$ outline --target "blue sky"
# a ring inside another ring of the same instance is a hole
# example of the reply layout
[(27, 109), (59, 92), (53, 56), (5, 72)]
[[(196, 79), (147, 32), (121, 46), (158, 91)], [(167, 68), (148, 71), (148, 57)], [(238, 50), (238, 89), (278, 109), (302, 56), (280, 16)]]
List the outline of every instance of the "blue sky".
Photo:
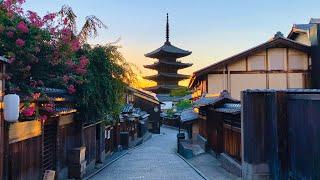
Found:
[(154, 71), (144, 69), (141, 65), (153, 63), (155, 61), (151, 59), (145, 58), (144, 54), (153, 50), (161, 46), (165, 40), (165, 21), (167, 11), (170, 17), (170, 38), (172, 43), (177, 46), (193, 52), (191, 55), (182, 60), (185, 62), (191, 62), (195, 65), (180, 72), (190, 74), (194, 71), (223, 59), (234, 54), (258, 44), (262, 43), (272, 37), (278, 31), (282, 31), (286, 36), (294, 23), (307, 23), (311, 17), (320, 17), (320, 0), (314, 0), (302, 1), (288, 0), (284, 1), (270, 0), (265, 1), (259, 0), (228, 0), (156, 0), (69, 0), (27, 0), (26, 9), (31, 9), (43, 14), (49, 11), (58, 11), (63, 4), (70, 5), (78, 16), (78, 24), (81, 25), (86, 15), (95, 15), (103, 21), (108, 27), (108, 29), (102, 30), (97, 38), (90, 40), (90, 43), (98, 43), (102, 44), (114, 41), (121, 37), (119, 44), (122, 46), (121, 50), (128, 61), (136, 64), (142, 71), (144, 75), (148, 75)]

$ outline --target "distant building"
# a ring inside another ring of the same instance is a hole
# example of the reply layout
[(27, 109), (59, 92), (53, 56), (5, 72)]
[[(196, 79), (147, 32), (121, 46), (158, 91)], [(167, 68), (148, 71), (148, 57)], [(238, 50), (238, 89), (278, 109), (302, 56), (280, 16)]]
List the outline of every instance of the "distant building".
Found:
[(192, 51), (187, 51), (174, 46), (170, 43), (169, 38), (169, 28), (168, 15), (167, 13), (166, 36), (166, 41), (163, 46), (149, 53), (145, 54), (146, 57), (158, 59), (158, 61), (150, 65), (145, 65), (144, 68), (152, 69), (158, 71), (157, 75), (146, 76), (145, 79), (151, 80), (157, 82), (156, 86), (145, 88), (145, 90), (151, 91), (158, 94), (169, 94), (171, 90), (179, 87), (178, 82), (185, 79), (189, 78), (189, 75), (178, 74), (178, 70), (192, 66), (192, 63), (183, 63), (177, 60), (177, 58), (181, 58), (190, 55)]

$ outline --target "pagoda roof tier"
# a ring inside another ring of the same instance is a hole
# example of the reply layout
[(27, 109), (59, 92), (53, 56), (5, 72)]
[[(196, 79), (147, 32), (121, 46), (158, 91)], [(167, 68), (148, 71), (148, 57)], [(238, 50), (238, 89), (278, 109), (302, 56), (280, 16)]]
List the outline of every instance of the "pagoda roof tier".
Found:
[(193, 52), (185, 50), (184, 50), (174, 46), (168, 41), (166, 41), (163, 46), (149, 53), (145, 54), (146, 57), (153, 58), (170, 57), (180, 58), (183, 57), (190, 55)]
[(167, 79), (165, 80), (172, 79), (181, 80), (186, 79), (190, 77), (189, 75), (186, 75), (174, 73), (170, 73), (158, 72), (158, 74), (149, 76), (145, 76), (144, 78), (150, 80)]
[(155, 86), (144, 88), (144, 90), (149, 91), (155, 92), (163, 90), (168, 91), (181, 87), (183, 86), (175, 85), (158, 85), (156, 86)]
[(181, 69), (189, 67), (193, 65), (192, 63), (188, 63), (176, 62), (163, 61), (159, 61), (150, 65), (144, 65), (145, 68), (153, 69), (157, 69), (162, 66), (170, 67), (176, 69)]

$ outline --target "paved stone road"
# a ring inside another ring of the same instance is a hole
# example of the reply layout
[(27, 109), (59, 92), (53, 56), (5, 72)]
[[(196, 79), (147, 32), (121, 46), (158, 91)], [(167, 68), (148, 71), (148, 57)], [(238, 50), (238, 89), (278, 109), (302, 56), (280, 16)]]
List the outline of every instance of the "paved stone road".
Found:
[(104, 180), (139, 180), (143, 179), (148, 180), (202, 180), (203, 178), (196, 173), (193, 169), (175, 154), (176, 148), (176, 135), (178, 131), (166, 128), (161, 128), (161, 135), (153, 135), (151, 139), (146, 142), (103, 170), (91, 179)]
[(176, 135), (178, 131), (166, 128), (161, 128), (161, 135), (153, 135), (151, 139), (146, 142), (106, 168), (93, 177), (92, 179), (101, 180), (203, 180), (203, 178), (198, 174), (185, 162), (175, 154), (176, 148)]

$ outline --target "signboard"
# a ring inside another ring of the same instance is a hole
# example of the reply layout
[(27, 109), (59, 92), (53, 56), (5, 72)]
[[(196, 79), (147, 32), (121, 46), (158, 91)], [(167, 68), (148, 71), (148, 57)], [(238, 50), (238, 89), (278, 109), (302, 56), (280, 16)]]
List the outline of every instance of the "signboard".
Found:
[(17, 122), (17, 123), (10, 124), (9, 131), (9, 144), (25, 140), (25, 139), (29, 139), (38, 136), (40, 136), (42, 132), (41, 126), (41, 122), (37, 120), (32, 120), (34, 121)]

